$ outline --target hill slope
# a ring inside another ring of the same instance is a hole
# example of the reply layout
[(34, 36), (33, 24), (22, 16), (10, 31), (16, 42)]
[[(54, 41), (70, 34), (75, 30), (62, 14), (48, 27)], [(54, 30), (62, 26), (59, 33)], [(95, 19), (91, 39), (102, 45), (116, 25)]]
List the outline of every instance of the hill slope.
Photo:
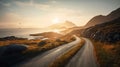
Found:
[(117, 9), (113, 11), (109, 14), (105, 16), (101, 15), (96, 16), (91, 19), (85, 26), (86, 27), (95, 26), (93, 25), (99, 24), (113, 20), (119, 17), (120, 17), (120, 8)]
[(60, 23), (54, 24), (50, 26), (46, 27), (49, 29), (64, 29), (71, 28), (77, 26), (75, 24), (69, 21), (65, 21), (64, 23)]
[(120, 17), (116, 19), (111, 21), (96, 25), (85, 29), (83, 33), (82, 34), (83, 36), (94, 39), (95, 40), (105, 42), (113, 42), (111, 43), (115, 42), (120, 41)]

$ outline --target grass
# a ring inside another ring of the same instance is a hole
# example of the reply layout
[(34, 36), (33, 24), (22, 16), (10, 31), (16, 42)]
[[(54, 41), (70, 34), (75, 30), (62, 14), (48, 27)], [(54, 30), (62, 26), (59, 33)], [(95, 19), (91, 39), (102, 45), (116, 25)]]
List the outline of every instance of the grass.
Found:
[[(1, 59), (3, 60), (2, 62), (1, 60), (0, 63), (4, 64), (3, 65), (3, 67), (13, 66), (14, 65), (23, 61), (28, 61), (30, 59), (34, 58), (36, 56), (42, 54), (40, 53), (44, 53), (44, 52), (59, 46), (70, 42), (75, 40), (76, 39), (72, 38), (69, 40), (63, 39), (65, 40), (61, 39), (63, 40), (59, 39), (55, 39), (57, 40), (51, 39), (47, 39), (49, 40), (45, 41), (46, 43), (45, 44), (43, 43), (42, 47), (40, 44), (42, 43), (39, 43), (43, 41), (39, 40), (13, 40), (9, 41), (11, 40), (4, 41), (0, 41), (0, 46), (4, 46), (12, 44), (23, 44), (28, 45), (27, 49), (18, 55), (15, 54), (14, 56), (9, 55), (1, 57), (0, 58)], [(11, 61), (9, 60), (12, 59)], [(17, 58), (14, 58), (15, 57)], [(3, 61), (6, 61), (4, 62)]]
[(92, 39), (93, 45), (94, 43), (96, 53), (97, 59), (100, 65), (100, 67), (119, 67), (120, 65), (120, 42), (114, 43), (109, 43), (101, 42), (97, 41), (97, 42), (93, 40)]
[(83, 39), (82, 39), (80, 43), (79, 43), (74, 47), (64, 54), (56, 59), (54, 62), (49, 65), (49, 67), (64, 67), (73, 56), (81, 49), (85, 42)]
[(13, 44), (21, 44), (32, 45), (36, 45), (42, 40), (8, 40), (6, 41), (0, 41), (0, 46), (3, 46)]

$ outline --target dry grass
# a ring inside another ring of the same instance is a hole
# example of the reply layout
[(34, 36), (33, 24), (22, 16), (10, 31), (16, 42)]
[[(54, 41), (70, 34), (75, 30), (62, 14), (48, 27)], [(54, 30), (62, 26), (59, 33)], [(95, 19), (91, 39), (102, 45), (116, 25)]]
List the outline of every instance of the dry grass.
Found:
[[(6, 40), (6, 41), (0, 41), (0, 48), (1, 46), (11, 45), (11, 44), (20, 44), (21, 45), (21, 44), (27, 45), (27, 49), (20, 53), (20, 55), (15, 55), (17, 57), (17, 59), (13, 57), (7, 55), (9, 58), (4, 58), (4, 57), (7, 57), (5, 55), (2, 60), (7, 61), (3, 65), (8, 65), (7, 67), (10, 66), (14, 65), (14, 64), (19, 63), (19, 62), (26, 61), (28, 60), (31, 59), (37, 56), (37, 55), (39, 55), (44, 52), (59, 46), (71, 42), (71, 41), (74, 41), (74, 39), (71, 39), (71, 40), (60, 40), (60, 39), (55, 40), (55, 39), (48, 39), (47, 41), (45, 41), (45, 43), (42, 46), (40, 42), (42, 42), (42, 40)], [(8, 61), (9, 59), (12, 59), (12, 61)], [(7, 63), (10, 63), (10, 64), (7, 64)], [(12, 58), (14, 58), (13, 60)], [(18, 62), (16, 62), (17, 60)], [(19, 60), (19, 61), (18, 61)], [(11, 63), (10, 63), (11, 62)], [(5, 67), (6, 67), (6, 66)]]
[(93, 45), (94, 43), (96, 53), (97, 59), (100, 65), (100, 67), (119, 67), (120, 65), (120, 42), (116, 43), (108, 43), (102, 42), (104, 43), (100, 42), (97, 42), (93, 40), (92, 39)]
[(80, 50), (83, 45), (84, 45), (85, 41), (82, 39), (80, 43), (79, 43), (74, 47), (70, 50), (61, 56), (57, 58), (54, 62), (49, 65), (49, 67), (64, 67), (73, 56)]
[(39, 50), (37, 49), (41, 47), (38, 47), (38, 43), (42, 41), (40, 40), (8, 40), (6, 41), (0, 41), (0, 46), (4, 46), (14, 44), (18, 44), (22, 45), (20, 44), (28, 45), (27, 49), (22, 53), (24, 53), (29, 52), (33, 50)]
[(42, 40), (8, 40), (6, 41), (0, 41), (0, 46), (3, 46), (11, 44), (21, 44), (32, 45), (37, 44)]
[(46, 51), (54, 48), (60, 46), (71, 42), (75, 40), (75, 37), (71, 37), (68, 39), (62, 39), (62, 38), (50, 41), (50, 42), (40, 48), (41, 51)]
[(38, 51), (44, 51), (49, 50), (56, 47), (60, 46), (60, 45), (68, 43), (75, 40), (73, 37), (71, 38), (68, 39), (70, 40), (64, 39), (64, 41), (61, 37), (61, 39), (54, 40), (56, 39), (51, 39), (47, 40), (45, 45), (41, 46), (38, 44), (42, 41), (40, 39), (30, 40), (12, 40), (0, 41), (0, 46), (4, 46), (14, 44), (21, 44), (28, 45), (26, 52), (25, 50), (24, 53), (27, 52), (34, 50), (35, 52), (35, 50)]

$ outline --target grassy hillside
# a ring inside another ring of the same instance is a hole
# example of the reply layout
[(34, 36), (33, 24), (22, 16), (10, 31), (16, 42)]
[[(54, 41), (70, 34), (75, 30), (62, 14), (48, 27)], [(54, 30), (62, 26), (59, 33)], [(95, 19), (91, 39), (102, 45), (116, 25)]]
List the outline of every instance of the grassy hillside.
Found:
[(93, 26), (84, 30), (85, 31), (81, 34), (85, 37), (90, 38), (97, 41), (106, 42), (113, 43), (119, 41), (120, 41), (120, 17), (116, 19), (109, 22), (108, 22), (101, 24)]
[(98, 62), (100, 65), (100, 67), (119, 67), (120, 65), (120, 42), (114, 43), (110, 44), (112, 43), (107, 43), (103, 42), (105, 43), (93, 40), (90, 41), (92, 41), (94, 45), (97, 58)]
[(8, 37), (6, 41), (6, 38), (1, 38), (2, 40), (0, 42), (0, 61), (1, 67), (8, 67), (20, 62), (25, 61), (23, 60), (28, 60), (48, 50), (52, 49), (61, 45), (63, 45), (70, 42), (75, 40), (75, 39), (74, 37), (70, 37), (66, 35), (66, 37), (63, 36), (55, 38), (53, 38), (57, 36), (53, 36), (48, 33), (48, 34), (46, 33), (44, 33), (48, 36), (49, 35), (51, 36), (51, 38), (43, 40), (37, 39), (27, 40), (29, 39), (24, 39), (20, 38), (20, 39), (15, 37), (15, 38), (14, 40), (12, 36), (12, 39), (9, 38), (8, 40)]
[(93, 43), (94, 44), (97, 57), (97, 59), (100, 65), (100, 67), (119, 67), (120, 65), (120, 17), (116, 19), (111, 21), (100, 24), (84, 29), (83, 33), (82, 31), (82, 36), (89, 38), (90, 38)]
[(109, 14), (105, 16), (106, 15), (99, 15), (94, 17), (89, 21), (88, 22), (85, 26), (85, 27), (89, 27), (99, 24), (106, 22), (108, 22), (112, 20), (117, 19), (119, 16), (120, 18), (120, 8), (117, 9), (113, 11)]

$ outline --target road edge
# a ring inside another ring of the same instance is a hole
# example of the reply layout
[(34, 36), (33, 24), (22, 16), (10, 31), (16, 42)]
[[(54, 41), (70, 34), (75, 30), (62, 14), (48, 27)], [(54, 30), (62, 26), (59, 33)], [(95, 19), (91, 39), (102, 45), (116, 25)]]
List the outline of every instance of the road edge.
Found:
[(81, 42), (77, 44), (75, 45), (77, 46), (75, 46), (68, 51), (64, 54), (56, 59), (55, 61), (51, 63), (48, 67), (64, 67), (75, 54), (80, 50), (85, 43), (85, 41), (82, 37), (81, 39)]

